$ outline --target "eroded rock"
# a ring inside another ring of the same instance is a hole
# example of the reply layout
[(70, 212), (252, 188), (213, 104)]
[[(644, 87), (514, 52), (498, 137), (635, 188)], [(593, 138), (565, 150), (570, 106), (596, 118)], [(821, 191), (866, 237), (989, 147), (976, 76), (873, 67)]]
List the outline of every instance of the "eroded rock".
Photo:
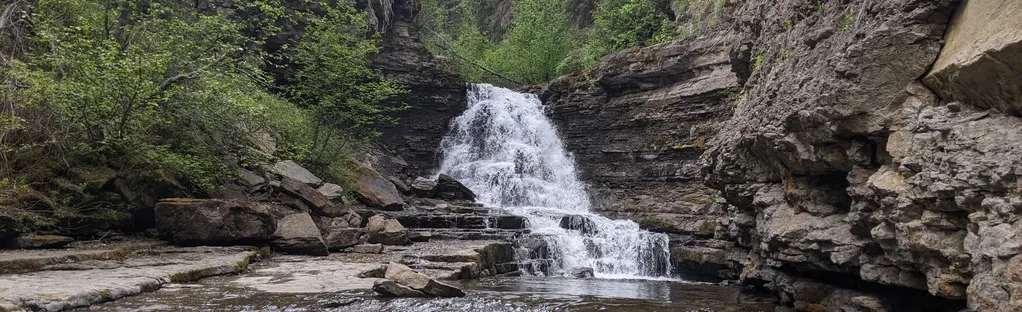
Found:
[(157, 230), (160, 236), (179, 245), (220, 245), (259, 244), (268, 242), (273, 234), (277, 229), (277, 222), (272, 214), (270, 204), (240, 201), (191, 199), (167, 199), (158, 203), (155, 209)]

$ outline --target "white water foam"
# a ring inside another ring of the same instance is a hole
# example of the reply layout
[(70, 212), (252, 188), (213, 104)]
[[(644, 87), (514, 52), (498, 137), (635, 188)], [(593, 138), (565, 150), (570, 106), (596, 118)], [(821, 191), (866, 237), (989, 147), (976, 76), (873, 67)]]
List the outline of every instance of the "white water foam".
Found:
[[(667, 235), (642, 231), (635, 222), (624, 220), (611, 220), (591, 212), (592, 204), (586, 192), (586, 185), (578, 179), (573, 158), (566, 150), (551, 121), (544, 115), (541, 101), (534, 94), (525, 94), (502, 88), (482, 84), (471, 86), (468, 93), (468, 109), (453, 121), (451, 131), (442, 142), (443, 161), (439, 171), (458, 179), (478, 195), (477, 200), (488, 205), (506, 208), (513, 213), (528, 218), (533, 233), (547, 242), (552, 260), (550, 272), (564, 272), (575, 268), (592, 267), (598, 278), (633, 278), (666, 277), (670, 275), (670, 267)], [(558, 224), (564, 215), (580, 215), (592, 221), (596, 233), (563, 229)]]

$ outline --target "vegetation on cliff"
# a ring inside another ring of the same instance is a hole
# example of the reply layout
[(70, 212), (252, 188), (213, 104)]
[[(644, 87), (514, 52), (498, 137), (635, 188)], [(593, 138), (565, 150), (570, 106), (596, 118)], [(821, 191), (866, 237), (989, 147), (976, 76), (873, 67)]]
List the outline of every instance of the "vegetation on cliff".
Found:
[(610, 53), (631, 47), (652, 45), (678, 39), (705, 28), (718, 27), (724, 4), (723, 0), (505, 0), (481, 2), (466, 0), (425, 0), (417, 22), (425, 31), (425, 41), (433, 53), (450, 61), (457, 71), (471, 81), (492, 83), (507, 86), (543, 83), (564, 74), (575, 72), (588, 73), (598, 65), (600, 58)]
[[(387, 114), (401, 107), (386, 107), (380, 102), (403, 91), (394, 84), (381, 78), (368, 67), (369, 57), (377, 52), (375, 37), (368, 35), (364, 14), (347, 5), (286, 6), (282, 0), (240, 2), (226, 9), (203, 1), (185, 3), (165, 0), (16, 0), (4, 6), (0, 18), (0, 160), (0, 212), (20, 218), (23, 227), (72, 229), (99, 220), (105, 222), (124, 218), (135, 205), (129, 192), (157, 184), (200, 196), (214, 196), (223, 183), (233, 180), (235, 168), (279, 157), (296, 160), (328, 172), (375, 135), (374, 125), (393, 121)], [(306, 33), (300, 38), (287, 38), (296, 28)], [(266, 73), (288, 72), (283, 80)], [(131, 182), (113, 183), (116, 178)], [(271, 41), (279, 46), (270, 51)]]

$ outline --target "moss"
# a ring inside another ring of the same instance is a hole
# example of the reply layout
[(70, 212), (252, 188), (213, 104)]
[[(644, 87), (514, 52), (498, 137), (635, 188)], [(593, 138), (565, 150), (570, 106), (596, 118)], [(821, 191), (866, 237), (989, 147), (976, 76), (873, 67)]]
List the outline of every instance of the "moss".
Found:
[(756, 69), (762, 66), (765, 60), (765, 55), (766, 54), (762, 53), (753, 58), (752, 67), (752, 69)]
[(250, 257), (246, 257), (246, 258), (239, 262), (235, 264), (235, 272), (238, 273), (243, 273), (247, 268), (250, 263)]
[(839, 22), (838, 27), (841, 30), (847, 30), (851, 28), (854, 24), (855, 22), (854, 17), (850, 11), (847, 11), (842, 17), (841, 21)]
[(114, 300), (113, 295), (111, 290), (100, 290), (98, 293), (102, 301), (109, 301)]

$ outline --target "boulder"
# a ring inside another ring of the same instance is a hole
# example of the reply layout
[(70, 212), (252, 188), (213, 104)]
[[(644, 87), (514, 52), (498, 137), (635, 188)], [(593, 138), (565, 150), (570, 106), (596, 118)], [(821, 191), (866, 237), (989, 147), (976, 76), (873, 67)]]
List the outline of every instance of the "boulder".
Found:
[(458, 199), (471, 201), (476, 198), (476, 194), (469, 189), (460, 182), (453, 178), (442, 173), (437, 180), (436, 190), (436, 196), (446, 200), (451, 200)]
[(378, 173), (370, 168), (363, 166), (359, 166), (354, 175), (353, 185), (355, 194), (359, 201), (372, 208), (394, 211), (403, 210), (404, 202), (394, 185), (394, 184), (384, 178)]
[(374, 283), (372, 289), (384, 297), (427, 297), (427, 295), (419, 291), (413, 289), (407, 286), (402, 285), (390, 280), (379, 280)]
[(390, 262), (387, 267), (385, 278), (415, 290), (420, 291), (430, 296), (443, 297), (464, 297), (465, 293), (461, 290), (452, 286), (434, 280), (423, 274), (416, 272), (407, 266), (396, 262)]
[(962, 5), (956, 12), (945, 35), (946, 42), (931, 70), (922, 81), (947, 102), (957, 101), (987, 109), (993, 109), (1016, 116), (1022, 116), (1022, 74), (1022, 31), (1022, 1), (964, 1)]
[(344, 189), (340, 186), (336, 184), (329, 183), (325, 183), (316, 190), (328, 199), (332, 201), (341, 200), (345, 194)]
[(410, 186), (411, 191), (414, 195), (419, 197), (426, 198), (432, 197), (435, 195), (437, 184), (437, 182), (423, 177), (419, 177), (414, 180)]
[(381, 244), (360, 244), (354, 246), (350, 248), (350, 251), (356, 253), (382, 253), (385, 247)]
[(238, 177), (237, 182), (241, 185), (250, 188), (255, 188), (260, 186), (266, 183), (267, 181), (264, 177), (254, 172), (247, 170), (243, 169), (239, 169), (237, 173)]
[(156, 227), (160, 236), (179, 245), (219, 245), (260, 244), (268, 242), (277, 228), (277, 223), (271, 212), (270, 205), (263, 203), (229, 200), (173, 198), (161, 201), (155, 206)]
[(312, 255), (319, 256), (325, 256), (329, 254), (327, 246), (324, 241), (319, 230), (311, 217), (308, 213), (298, 213), (286, 216), (278, 221), (276, 232), (273, 234), (274, 240), (270, 243), (278, 249), (287, 253)]
[(568, 272), (568, 276), (576, 278), (591, 278), (595, 277), (594, 269), (587, 267), (581, 267), (579, 268), (574, 268)]
[(325, 239), (328, 249), (332, 251), (336, 251), (357, 245), (362, 242), (363, 235), (365, 234), (365, 230), (360, 228), (340, 227), (335, 226), (333, 227), (329, 227), (324, 230), (325, 234)]
[(15, 249), (43, 249), (60, 248), (74, 242), (74, 238), (55, 235), (44, 235), (30, 234), (20, 236), (10, 241), (9, 246)]
[(389, 176), (387, 180), (393, 183), (396, 189), (403, 194), (407, 194), (406, 195), (411, 193), (411, 188), (404, 182), (400, 179), (394, 176)]
[(322, 180), (303, 167), (290, 160), (286, 160), (276, 163), (272, 168), (273, 172), (283, 177), (294, 179), (313, 187), (318, 187), (323, 184)]
[(285, 176), (280, 182), (280, 188), (286, 192), (300, 199), (312, 209), (321, 209), (332, 204), (328, 197), (316, 189), (301, 181)]
[(411, 243), (406, 229), (397, 219), (388, 219), (381, 215), (370, 217), (367, 227), (368, 237), (368, 242), (373, 243), (380, 243), (386, 245), (407, 245)]
[(558, 225), (562, 228), (570, 230), (575, 230), (579, 231), (583, 234), (590, 235), (594, 234), (598, 232), (595, 222), (587, 217), (579, 215), (566, 215), (561, 218)]

